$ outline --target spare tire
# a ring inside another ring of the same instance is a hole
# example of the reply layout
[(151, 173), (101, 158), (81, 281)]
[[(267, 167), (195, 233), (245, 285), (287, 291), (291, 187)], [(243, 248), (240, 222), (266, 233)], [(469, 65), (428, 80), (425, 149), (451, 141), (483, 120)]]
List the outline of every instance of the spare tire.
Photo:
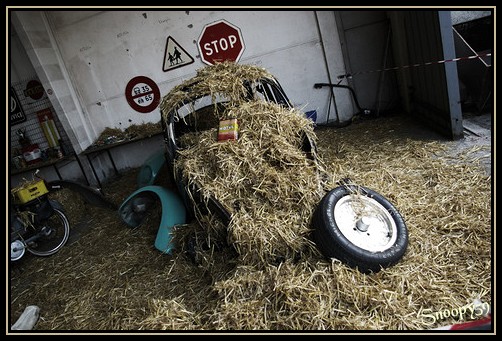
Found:
[(312, 218), (313, 232), (313, 239), (322, 254), (328, 258), (336, 258), (350, 266), (358, 269), (364, 273), (377, 272), (396, 263), (404, 256), (408, 243), (408, 232), (403, 217), (391, 203), (381, 195), (370, 189), (360, 186), (347, 184), (333, 189), (325, 195), (316, 209)]

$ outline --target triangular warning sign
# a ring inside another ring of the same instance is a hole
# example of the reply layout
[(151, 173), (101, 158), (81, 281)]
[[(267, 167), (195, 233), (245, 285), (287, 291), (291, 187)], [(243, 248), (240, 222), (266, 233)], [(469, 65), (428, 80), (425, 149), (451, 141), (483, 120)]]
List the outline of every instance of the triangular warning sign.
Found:
[(164, 72), (186, 65), (193, 63), (194, 60), (170, 35), (167, 39), (165, 52), (163, 66), (163, 70)]

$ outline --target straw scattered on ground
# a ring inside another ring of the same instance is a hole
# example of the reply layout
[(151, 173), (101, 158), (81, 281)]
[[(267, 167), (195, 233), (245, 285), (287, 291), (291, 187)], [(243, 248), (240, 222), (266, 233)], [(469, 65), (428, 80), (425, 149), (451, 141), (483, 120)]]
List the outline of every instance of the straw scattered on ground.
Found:
[[(117, 212), (92, 207), (87, 215), (88, 233), (53, 256), (45, 258), (27, 256), (10, 267), (10, 320), (12, 325), (27, 305), (36, 304), (41, 308), (41, 317), (35, 328), (39, 330), (115, 331), (186, 330), (422, 330), (459, 322), (459, 317), (443, 316), (432, 322), (425, 314), (449, 311), (471, 304), (474, 298), (491, 305), (492, 285), (491, 177), (486, 174), (471, 149), (451, 157), (447, 149), (452, 143), (415, 135), (413, 131), (418, 129), (411, 120), (398, 116), (359, 122), (342, 129), (324, 128), (315, 130), (319, 157), (328, 176), (326, 188), (337, 187), (336, 181), (347, 177), (356, 183), (377, 191), (391, 201), (404, 217), (409, 233), (409, 246), (402, 260), (393, 266), (373, 274), (364, 274), (337, 261), (324, 259), (309, 242), (307, 217), (298, 212), (310, 212), (315, 208), (304, 204), (319, 200), (318, 188), (309, 182), (317, 173), (317, 166), (307, 163), (300, 164), (306, 169), (287, 180), (296, 183), (306, 181), (307, 193), (298, 193), (281, 182), (260, 197), (268, 206), (260, 217), (247, 212), (244, 202), (236, 206), (235, 199), (257, 198), (245, 190), (262, 187), (257, 181), (262, 175), (265, 181), (274, 175), (259, 174), (247, 158), (228, 154), (228, 162), (210, 164), (210, 160), (190, 160), (224, 172), (237, 159), (250, 176), (241, 180), (251, 182), (237, 189), (242, 194), (220, 199), (236, 211), (228, 231), (215, 217), (207, 216), (174, 229), (178, 246), (172, 255), (161, 254), (153, 245), (160, 217), (160, 209), (153, 210), (142, 226), (132, 230), (121, 222)], [(103, 189), (116, 202), (123, 200), (134, 190), (136, 170), (132, 170)], [(262, 236), (250, 228), (249, 218), (264, 226), (281, 226), (272, 219), (283, 220), (289, 231), (297, 231), (293, 238), (278, 231), (262, 231)], [(203, 151), (219, 155), (224, 152), (222, 144), (207, 143)], [(259, 134), (258, 130), (244, 124), (240, 142), (245, 144), (247, 134)], [(232, 114), (242, 114), (246, 122), (253, 121), (246, 116), (255, 103)], [(286, 204), (298, 211), (287, 217)], [(173, 188), (165, 176), (160, 181), (163, 186)], [(252, 154), (253, 162), (261, 160), (259, 155)], [(464, 321), (481, 317), (469, 314)], [(280, 161), (284, 157), (278, 149), (276, 156)], [(287, 196), (281, 197), (282, 190), (289, 191)], [(203, 181), (192, 173), (191, 178)], [(261, 148), (250, 148), (258, 153)], [(290, 195), (297, 199), (289, 202)], [(62, 205), (69, 205), (69, 198)]]
[[(199, 250), (193, 258), (186, 252), (188, 245), (176, 251), (173, 256), (163, 255), (153, 247), (158, 219), (154, 214), (142, 227), (131, 229), (122, 224), (115, 212), (93, 208), (89, 232), (76, 242), (63, 248), (58, 254), (45, 258), (26, 256), (18, 264), (11, 264), (10, 281), (11, 324), (18, 317), (27, 305), (36, 304), (41, 307), (41, 317), (36, 326), (36, 330), (217, 330), (243, 329), (274, 330), (420, 330), (459, 322), (451, 316), (432, 323), (423, 314), (462, 307), (479, 298), (482, 302), (491, 303), (492, 264), (491, 255), (491, 179), (475, 164), (453, 164), (444, 154), (445, 144), (434, 141), (410, 139), (400, 133), (404, 126), (400, 118), (367, 122), (338, 130), (321, 130), (317, 131), (319, 152), (333, 176), (349, 176), (359, 183), (379, 191), (393, 202), (405, 218), (410, 235), (409, 247), (403, 259), (394, 266), (372, 275), (365, 275), (338, 262), (312, 257), (296, 261), (289, 259), (282, 263), (258, 268), (239, 264), (233, 250), (225, 246), (200, 244)], [(124, 198), (131, 193), (129, 185), (135, 179), (133, 174), (114, 183), (115, 195)], [(203, 231), (197, 223), (180, 227), (180, 231)], [(201, 242), (207, 236), (199, 232)]]
[(232, 215), (227, 240), (237, 249), (242, 263), (253, 264), (257, 262), (268, 263), (280, 259), (290, 258), (314, 246), (308, 239), (310, 232), (310, 218), (317, 202), (321, 199), (324, 192), (321, 177), (322, 168), (301, 149), (303, 138), (315, 139), (312, 123), (297, 111), (285, 109), (278, 105), (254, 101), (240, 105), (225, 112), (226, 117), (219, 118), (235, 117), (240, 122), (239, 141), (217, 142), (217, 128), (204, 131), (197, 136), (196, 142), (180, 152), (180, 157), (175, 167), (182, 170), (187, 183), (195, 183), (201, 188), (203, 197), (215, 197)]

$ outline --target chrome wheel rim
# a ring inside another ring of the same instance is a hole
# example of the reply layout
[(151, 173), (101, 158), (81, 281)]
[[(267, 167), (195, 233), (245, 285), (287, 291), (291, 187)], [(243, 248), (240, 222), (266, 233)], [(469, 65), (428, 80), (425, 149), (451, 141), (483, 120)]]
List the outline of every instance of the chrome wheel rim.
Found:
[(371, 252), (382, 252), (392, 247), (396, 241), (397, 237), (397, 227), (395, 222), (388, 210), (373, 198), (359, 194), (351, 194), (343, 197), (337, 202), (334, 208), (334, 216), (337, 227), (347, 240), (358, 247)]

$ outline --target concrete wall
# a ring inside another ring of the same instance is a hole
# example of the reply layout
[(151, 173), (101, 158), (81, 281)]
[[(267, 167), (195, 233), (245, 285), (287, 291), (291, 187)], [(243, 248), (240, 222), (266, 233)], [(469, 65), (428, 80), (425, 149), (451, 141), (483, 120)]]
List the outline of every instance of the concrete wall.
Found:
[(462, 23), (481, 18), (491, 15), (491, 11), (451, 11), (451, 17), (452, 25), (454, 25)]
[[(99, 134), (105, 126), (125, 127), (134, 123), (159, 121), (159, 110), (146, 114), (139, 114), (127, 104), (124, 94), (124, 87), (130, 79), (139, 75), (148, 77), (155, 81), (163, 94), (185, 79), (194, 75), (196, 70), (206, 65), (200, 60), (197, 41), (205, 25), (218, 20), (224, 19), (240, 28), (244, 39), (245, 49), (240, 62), (259, 65), (268, 69), (278, 77), (288, 95), (295, 105), (310, 110), (317, 109), (321, 120), (326, 110), (326, 96), (313, 89), (314, 83), (328, 80), (315, 14), (311, 11), (219, 11), (215, 12), (201, 11), (144, 11), (74, 12), (47, 12), (63, 59), (80, 98), (84, 110), (88, 115), (95, 134)], [(330, 68), (333, 73), (343, 73), (344, 65), (339, 46), (332, 12), (321, 12), (318, 17), (323, 30), (328, 33), (325, 39), (330, 51)], [(195, 59), (195, 63), (166, 72), (162, 71), (166, 40), (169, 35)]]
[[(52, 90), (51, 100), (77, 152), (81, 151), (91, 145), (106, 127), (126, 128), (130, 125), (160, 121), (160, 113), (158, 108), (148, 113), (136, 112), (128, 103), (125, 96), (125, 89), (128, 82), (136, 76), (145, 76), (153, 80), (160, 89), (161, 95), (165, 95), (171, 88), (195, 74), (196, 70), (206, 65), (200, 59), (197, 42), (205, 25), (223, 19), (240, 28), (246, 46), (239, 63), (254, 64), (267, 68), (278, 78), (293, 104), (304, 111), (317, 110), (319, 122), (324, 122), (328, 110), (329, 96), (328, 88), (314, 90), (313, 85), (320, 82), (336, 81), (336, 75), (345, 74), (345, 69), (333, 11), (153, 11), (59, 11), (13, 11), (13, 24), (20, 37), (30, 59), (45, 88)], [(166, 40), (170, 36), (194, 59), (194, 63), (164, 72), (163, 68)], [(354, 111), (349, 93), (338, 96), (337, 103), (341, 121), (350, 119)], [(145, 156), (126, 153), (123, 157), (117, 156), (119, 168), (139, 166)], [(103, 159), (102, 167), (107, 168), (106, 163)]]
[(390, 71), (384, 72), (372, 72), (394, 66), (393, 53), (393, 47), (391, 41), (391, 33), (390, 22), (385, 11), (338, 11), (337, 16), (337, 22), (341, 36), (348, 72), (354, 75), (349, 81), (355, 92), (359, 103), (362, 109), (370, 109), (377, 113), (394, 109), (399, 103), (396, 76), (395, 72)]
[(18, 82), (36, 74), (35, 70), (15, 30), (11, 26), (10, 35), (10, 48), (9, 50), (11, 62), (9, 66), (10, 68), (10, 78), (11, 83)]

